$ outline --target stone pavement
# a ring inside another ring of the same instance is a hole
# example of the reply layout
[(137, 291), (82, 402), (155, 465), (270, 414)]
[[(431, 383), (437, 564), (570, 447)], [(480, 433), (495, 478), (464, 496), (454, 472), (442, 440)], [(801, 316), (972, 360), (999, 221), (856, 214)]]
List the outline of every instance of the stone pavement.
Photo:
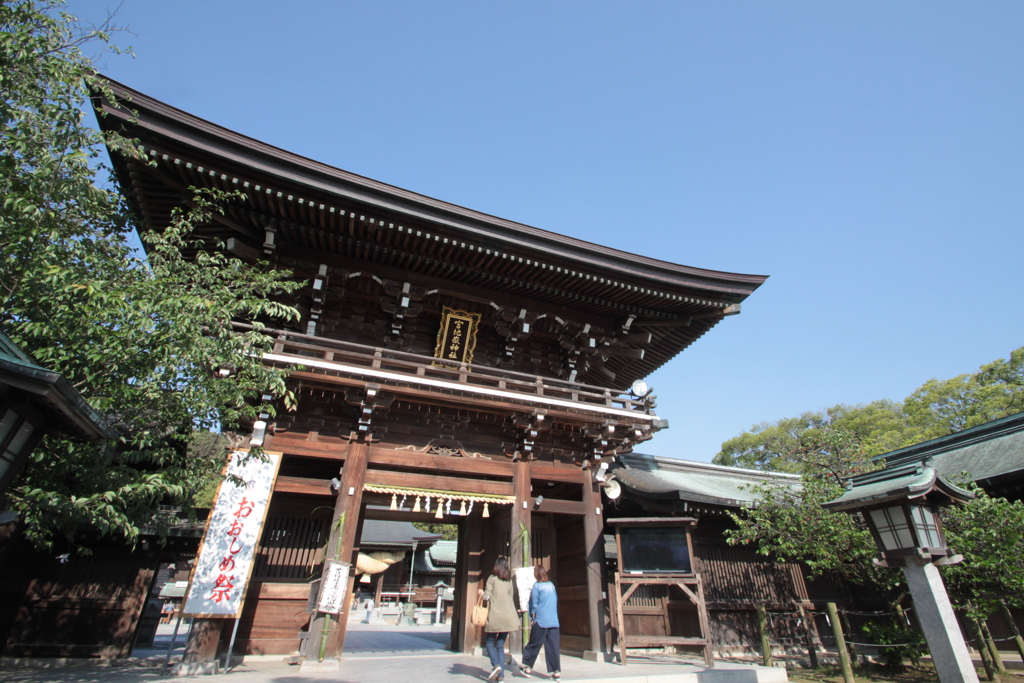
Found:
[[(448, 639), (447, 630), (436, 627), (351, 625), (346, 638), (346, 653), (338, 671), (318, 673), (300, 673), (298, 666), (285, 664), (282, 657), (250, 657), (225, 673), (209, 676), (174, 678), (160, 673), (164, 655), (152, 650), (136, 651), (133, 658), (119, 666), (102, 666), (86, 664), (40, 668), (1, 668), (0, 679), (6, 683), (145, 683), (170, 680), (203, 683), (300, 683), (304, 681), (331, 681), (336, 683), (473, 683), (484, 680), (490, 668), (486, 657), (451, 652), (444, 649)], [(714, 670), (705, 669), (699, 661), (672, 656), (630, 658), (629, 666), (591, 662), (572, 657), (562, 656), (562, 681), (576, 683), (787, 683), (786, 670), (718, 662)], [(543, 673), (536, 672), (529, 679), (506, 669), (506, 683), (551, 680)], [(166, 646), (170, 641), (170, 633), (161, 631), (157, 643)], [(538, 663), (543, 670), (542, 656)]]

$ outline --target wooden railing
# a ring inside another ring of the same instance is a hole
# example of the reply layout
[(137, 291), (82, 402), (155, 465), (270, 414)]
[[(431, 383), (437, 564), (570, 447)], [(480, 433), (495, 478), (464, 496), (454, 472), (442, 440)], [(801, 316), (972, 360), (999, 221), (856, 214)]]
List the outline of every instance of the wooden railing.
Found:
[[(525, 397), (569, 401), (589, 406), (636, 412), (638, 416), (651, 414), (646, 401), (620, 394), (608, 388), (583, 384), (474, 364), (468, 364), (399, 351), (312, 336), (285, 330), (268, 329), (264, 332), (274, 340), (273, 353), (297, 357), (295, 362), (300, 363), (302, 357), (408, 376), (410, 382), (422, 378), (519, 394)], [(253, 327), (236, 322), (236, 329), (250, 331)]]

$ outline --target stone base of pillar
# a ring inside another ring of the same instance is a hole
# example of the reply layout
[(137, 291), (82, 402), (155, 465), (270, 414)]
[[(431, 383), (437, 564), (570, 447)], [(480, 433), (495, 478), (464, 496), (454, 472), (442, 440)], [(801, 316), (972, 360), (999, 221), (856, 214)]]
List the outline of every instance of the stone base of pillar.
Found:
[(585, 650), (582, 657), (585, 661), (590, 661), (600, 663), (609, 663), (618, 661), (618, 655), (615, 653), (609, 653)]
[(173, 669), (173, 675), (180, 677), (199, 675), (216, 675), (220, 673), (220, 664), (216, 661), (206, 661), (204, 662), (191, 662), (187, 663), (183, 662), (176, 665)]
[(340, 659), (325, 659), (324, 661), (308, 660), (303, 661), (299, 667), (299, 673), (303, 674), (314, 673), (337, 672), (340, 668)]

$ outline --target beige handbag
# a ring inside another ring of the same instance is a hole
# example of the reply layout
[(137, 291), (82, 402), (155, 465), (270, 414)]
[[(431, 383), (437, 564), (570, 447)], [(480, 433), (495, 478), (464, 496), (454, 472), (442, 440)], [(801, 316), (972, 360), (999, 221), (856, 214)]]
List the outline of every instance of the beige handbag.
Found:
[(483, 605), (483, 596), (481, 595), (473, 608), (471, 616), (471, 621), (473, 625), (482, 627), (486, 625), (488, 616), (489, 608)]

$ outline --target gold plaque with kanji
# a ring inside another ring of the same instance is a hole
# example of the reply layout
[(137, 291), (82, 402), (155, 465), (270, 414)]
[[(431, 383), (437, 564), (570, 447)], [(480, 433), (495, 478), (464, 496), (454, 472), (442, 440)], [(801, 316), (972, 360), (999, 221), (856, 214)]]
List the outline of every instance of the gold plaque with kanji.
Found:
[(443, 306), (441, 323), (438, 334), (434, 357), (446, 360), (469, 364), (472, 360), (477, 338), (477, 329), (481, 317), (481, 313), (472, 313)]

